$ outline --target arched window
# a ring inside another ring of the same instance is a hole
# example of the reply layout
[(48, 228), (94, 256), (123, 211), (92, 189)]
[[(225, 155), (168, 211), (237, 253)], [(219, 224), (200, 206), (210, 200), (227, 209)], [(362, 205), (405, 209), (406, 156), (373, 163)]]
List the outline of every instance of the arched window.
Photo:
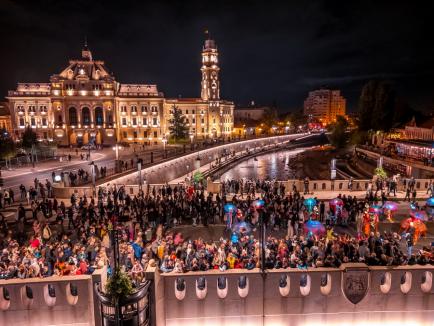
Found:
[(70, 125), (77, 125), (78, 121), (77, 116), (77, 111), (75, 107), (70, 107), (69, 110), (69, 121)]
[(95, 121), (96, 125), (101, 126), (102, 126), (104, 121), (103, 110), (101, 107), (97, 107), (96, 109), (95, 107)]
[(82, 124), (85, 125), (89, 125), (90, 123), (90, 111), (88, 107), (84, 107), (83, 109), (82, 107)]

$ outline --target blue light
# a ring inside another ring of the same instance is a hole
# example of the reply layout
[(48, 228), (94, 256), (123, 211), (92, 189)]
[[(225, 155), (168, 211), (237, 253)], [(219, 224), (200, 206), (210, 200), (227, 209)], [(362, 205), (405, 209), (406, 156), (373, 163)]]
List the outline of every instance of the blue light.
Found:
[(426, 202), (426, 205), (432, 207), (434, 207), (434, 197), (429, 198)]
[(224, 205), (224, 209), (225, 213), (227, 213), (234, 212), (236, 209), (235, 205), (231, 204), (232, 203), (228, 203)]

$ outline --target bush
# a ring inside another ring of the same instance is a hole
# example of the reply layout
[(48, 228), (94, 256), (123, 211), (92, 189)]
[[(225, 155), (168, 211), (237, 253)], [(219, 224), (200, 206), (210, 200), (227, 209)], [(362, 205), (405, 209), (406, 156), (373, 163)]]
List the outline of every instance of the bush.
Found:
[(132, 283), (128, 275), (119, 268), (117, 268), (112, 276), (108, 280), (106, 287), (106, 292), (109, 297), (111, 297), (113, 303), (122, 299), (126, 297), (131, 294), (132, 294), (133, 290)]

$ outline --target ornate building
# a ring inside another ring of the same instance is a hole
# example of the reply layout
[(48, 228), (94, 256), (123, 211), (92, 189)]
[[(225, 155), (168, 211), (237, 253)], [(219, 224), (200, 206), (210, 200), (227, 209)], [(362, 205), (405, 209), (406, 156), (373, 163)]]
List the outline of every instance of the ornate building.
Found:
[(214, 40), (207, 39), (202, 50), (202, 77), (200, 98), (165, 98), (162, 92), (158, 91), (157, 85), (145, 84), (125, 84), (118, 82), (102, 61), (94, 60), (91, 52), (85, 44), (81, 59), (69, 61), (69, 65), (61, 73), (51, 76), (49, 83), (19, 83), (16, 91), (9, 91), (8, 99), (12, 117), (13, 133), (17, 139), (28, 125), (38, 134), (39, 139), (53, 140), (64, 146), (92, 143), (107, 145), (113, 144), (117, 141), (156, 144), (169, 137), (169, 129), (172, 112), (174, 107), (181, 109), (190, 130), (190, 134), (199, 139), (222, 137), (230, 137), (233, 127), (233, 102), (221, 100), (218, 59), (218, 51)]

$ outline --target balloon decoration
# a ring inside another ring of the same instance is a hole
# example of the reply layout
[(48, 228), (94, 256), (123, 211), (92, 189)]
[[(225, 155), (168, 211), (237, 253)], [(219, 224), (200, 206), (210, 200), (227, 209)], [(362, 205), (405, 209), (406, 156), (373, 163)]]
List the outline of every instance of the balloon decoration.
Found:
[(228, 203), (224, 205), (224, 212), (227, 213), (231, 213), (235, 211), (236, 209), (235, 205), (231, 203)]
[(428, 216), (426, 212), (421, 210), (410, 211), (410, 216), (414, 219), (420, 220), (422, 221), (426, 221), (428, 220)]
[(256, 210), (257, 209), (263, 209), (265, 205), (265, 201), (261, 199), (257, 199), (259, 200), (255, 200), (253, 203), (253, 204)]
[(316, 204), (317, 203), (315, 199), (313, 198), (308, 198), (304, 200), (304, 207), (305, 205), (309, 213), (311, 213), (313, 209), (313, 208)]
[(325, 235), (326, 231), (326, 230), (323, 224), (319, 221), (314, 220), (310, 220), (304, 223), (304, 233), (308, 235), (314, 235), (318, 236)]

